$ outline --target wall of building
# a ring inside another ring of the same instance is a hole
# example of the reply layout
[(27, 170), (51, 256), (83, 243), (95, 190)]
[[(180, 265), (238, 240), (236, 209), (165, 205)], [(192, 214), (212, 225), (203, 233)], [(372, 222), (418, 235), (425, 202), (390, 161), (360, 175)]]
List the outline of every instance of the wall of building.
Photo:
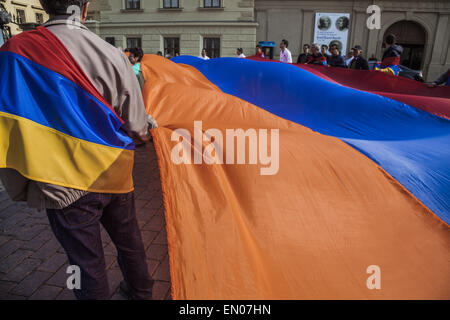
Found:
[[(26, 23), (36, 23), (36, 13), (43, 14), (43, 21), (48, 20), (48, 16), (42, 8), (38, 0), (0, 0), (0, 1), (5, 7), (8, 12), (11, 13), (14, 21), (16, 16), (16, 11), (17, 9), (25, 11), (25, 17)], [(23, 31), (17, 24), (11, 23), (7, 25), (10, 26), (12, 35), (15, 35)]]
[[(290, 40), (290, 49), (296, 59), (301, 50), (303, 44), (312, 42), (314, 37), (315, 17), (315, 12), (350, 13), (350, 23), (347, 52), (354, 45), (358, 44), (362, 46), (366, 57), (374, 56), (379, 59), (382, 55), (382, 43), (385, 32), (394, 23), (400, 21), (413, 21), (422, 26), (426, 34), (426, 39), (422, 69), (424, 76), (427, 81), (433, 80), (450, 67), (450, 0), (408, 0), (386, 1), (323, 1), (255, 0), (255, 18), (259, 25), (257, 32), (257, 41), (279, 41), (284, 38)], [(369, 30), (366, 26), (366, 21), (369, 16), (366, 12), (368, 5), (377, 4), (382, 10), (380, 30)], [(276, 50), (277, 56), (280, 50)]]
[(257, 25), (254, 21), (253, 11), (254, 0), (223, 0), (223, 8), (203, 8), (203, 0), (180, 0), (180, 9), (163, 9), (163, 0), (141, 0), (141, 10), (125, 10), (125, 0), (93, 0), (92, 18), (95, 19), (94, 11), (99, 10), (100, 16), (97, 20), (88, 22), (87, 26), (102, 37), (114, 37), (116, 45), (125, 48), (127, 37), (141, 37), (143, 50), (147, 53), (155, 53), (164, 49), (164, 37), (179, 37), (181, 54), (199, 56), (203, 45), (203, 37), (217, 37), (221, 39), (221, 56), (234, 56), (238, 47), (242, 47), (245, 52), (253, 54), (256, 40), (256, 29)]

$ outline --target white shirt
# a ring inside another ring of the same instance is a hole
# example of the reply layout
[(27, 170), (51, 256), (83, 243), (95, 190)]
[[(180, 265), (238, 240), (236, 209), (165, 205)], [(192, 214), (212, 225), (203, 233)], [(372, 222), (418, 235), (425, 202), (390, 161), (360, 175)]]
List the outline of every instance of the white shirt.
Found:
[(246, 58), (246, 57), (243, 53), (239, 55), (238, 58)]
[(202, 57), (204, 56), (202, 56), (200, 56), (198, 57), (204, 60), (208, 60), (211, 59), (207, 56)]
[(348, 67), (351, 63), (354, 58), (353, 55), (352, 57), (345, 60), (345, 62), (347, 66)]
[(292, 63), (292, 56), (290, 51), (286, 48), (284, 51), (280, 51), (280, 61), (283, 62), (288, 63)]

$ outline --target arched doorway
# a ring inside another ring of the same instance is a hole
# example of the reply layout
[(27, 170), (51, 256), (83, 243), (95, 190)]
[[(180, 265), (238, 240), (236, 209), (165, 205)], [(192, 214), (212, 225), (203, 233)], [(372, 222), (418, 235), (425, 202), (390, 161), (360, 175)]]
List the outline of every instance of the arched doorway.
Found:
[(418, 23), (410, 21), (399, 21), (390, 26), (385, 33), (384, 38), (391, 33), (395, 35), (397, 39), (397, 43), (401, 45), (404, 50), (401, 56), (400, 63), (409, 68), (417, 70), (421, 70), (423, 65), (424, 51), (426, 40), (426, 33), (423, 27)]

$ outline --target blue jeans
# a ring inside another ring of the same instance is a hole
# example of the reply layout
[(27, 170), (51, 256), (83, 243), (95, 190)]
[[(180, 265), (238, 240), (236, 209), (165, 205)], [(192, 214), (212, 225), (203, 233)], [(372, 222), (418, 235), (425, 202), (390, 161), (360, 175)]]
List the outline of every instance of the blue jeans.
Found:
[(79, 266), (81, 273), (81, 289), (73, 289), (77, 299), (109, 299), (111, 295), (106, 274), (105, 260), (100, 231), (100, 223), (103, 225), (117, 249), (118, 253), (118, 263), (133, 299), (151, 299), (153, 282), (148, 272), (145, 251), (137, 221), (134, 203), (134, 192), (126, 194), (111, 194), (89, 193), (68, 207), (58, 210), (48, 209), (47, 214), (53, 232), (67, 254), (70, 264)]

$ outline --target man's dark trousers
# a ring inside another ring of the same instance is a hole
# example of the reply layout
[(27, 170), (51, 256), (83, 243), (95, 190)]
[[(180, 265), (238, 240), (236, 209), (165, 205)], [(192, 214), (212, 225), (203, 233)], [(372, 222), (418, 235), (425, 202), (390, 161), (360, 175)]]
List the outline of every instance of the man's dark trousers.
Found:
[(134, 192), (125, 194), (111, 194), (89, 193), (68, 207), (60, 210), (47, 209), (47, 213), (51, 227), (56, 237), (67, 253), (70, 264), (79, 266), (81, 273), (81, 289), (73, 289), (77, 299), (110, 299), (110, 292), (106, 272), (105, 261), (100, 229), (100, 223), (103, 225), (118, 250), (118, 263), (133, 299), (151, 299), (153, 282), (148, 272), (145, 251), (136, 217), (134, 202)]

